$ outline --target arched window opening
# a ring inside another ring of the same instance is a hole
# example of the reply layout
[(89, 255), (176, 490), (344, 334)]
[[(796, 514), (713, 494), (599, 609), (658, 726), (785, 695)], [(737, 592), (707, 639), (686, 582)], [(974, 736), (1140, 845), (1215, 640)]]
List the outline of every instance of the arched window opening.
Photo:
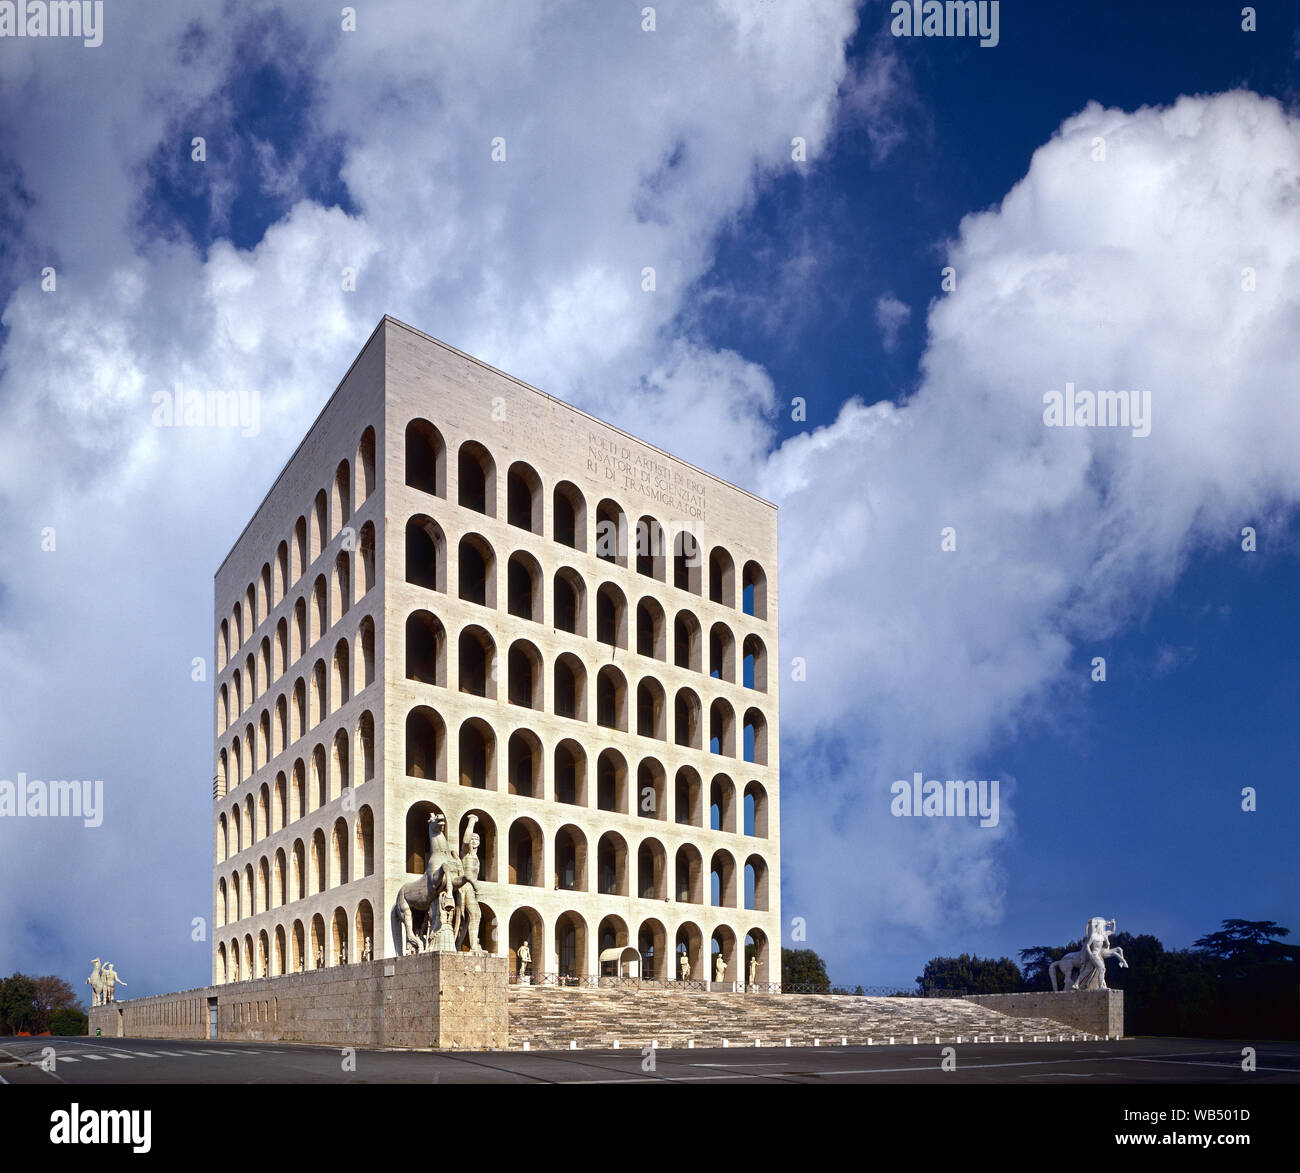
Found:
[(509, 524), (536, 534), (542, 534), (542, 507), (543, 497), (540, 479), (535, 470), (524, 462), (516, 462), (511, 465), (507, 475), (507, 520)]
[(405, 434), (405, 483), (412, 488), (440, 497), (446, 498), (446, 465), (445, 444), (439, 430), (427, 420), (415, 419), (408, 423)]
[(586, 552), (586, 507), (583, 495), (572, 482), (562, 481), (556, 485), (553, 495), (553, 519), (554, 539), (557, 543)]

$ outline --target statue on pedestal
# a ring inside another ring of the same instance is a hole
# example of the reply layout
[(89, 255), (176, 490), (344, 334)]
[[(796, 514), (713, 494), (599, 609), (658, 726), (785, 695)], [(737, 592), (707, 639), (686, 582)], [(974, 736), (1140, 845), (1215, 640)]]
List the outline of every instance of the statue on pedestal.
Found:
[(749, 964), (748, 982), (752, 986), (757, 985), (757, 961), (756, 957), (752, 957)]
[(526, 939), (517, 950), (517, 976), (522, 984), (528, 984), (528, 976), (532, 961), (529, 943)]
[(691, 970), (689, 959), (687, 952), (683, 951), (679, 956), (679, 964), (680, 980), (684, 981), (689, 980)]
[(316, 968), (319, 969), (324, 967), (324, 955), (323, 946), (319, 946), (316, 955)]
[[(1121, 969), (1129, 967), (1122, 948), (1110, 946), (1109, 934), (1115, 931), (1115, 921), (1093, 916), (1086, 922), (1083, 947), (1079, 950), (1065, 955), (1047, 968), (1054, 991), (1077, 990), (1109, 990), (1105, 980), (1105, 961), (1111, 957), (1118, 957)], [(1061, 985), (1056, 984), (1059, 972)]]
[(716, 957), (715, 962), (715, 975), (714, 980), (717, 982), (723, 982), (727, 968), (723, 954), (719, 952)]
[(362, 962), (370, 962), (372, 959), (372, 944), (370, 936), (367, 934), (364, 938), (364, 943), (361, 958)]
[[(429, 850), (423, 878), (405, 884), (400, 890), (392, 912), (393, 935), (399, 954), (417, 954), (430, 946), (438, 930), (439, 894), (444, 888), (453, 892), (464, 880), (463, 867), (446, 838), (446, 818), (438, 812), (429, 815)], [(425, 911), (427, 919), (423, 938), (415, 932), (412, 911)]]

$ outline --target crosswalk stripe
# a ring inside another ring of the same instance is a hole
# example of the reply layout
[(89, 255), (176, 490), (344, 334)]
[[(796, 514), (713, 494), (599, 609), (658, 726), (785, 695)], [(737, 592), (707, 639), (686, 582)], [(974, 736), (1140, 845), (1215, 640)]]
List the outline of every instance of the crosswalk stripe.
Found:
[(104, 1060), (107, 1056), (94, 1054), (85, 1054), (83, 1058), (90, 1060), (100, 1061)]
[(70, 1056), (64, 1056), (56, 1059), (56, 1063), (73, 1063), (79, 1061), (78, 1058)]

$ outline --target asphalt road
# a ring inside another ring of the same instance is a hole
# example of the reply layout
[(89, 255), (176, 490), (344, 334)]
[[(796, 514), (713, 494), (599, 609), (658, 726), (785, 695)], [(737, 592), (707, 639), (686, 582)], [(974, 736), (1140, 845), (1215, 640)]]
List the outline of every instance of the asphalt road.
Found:
[[(82, 1038), (5, 1039), (0, 1046), (0, 1083), (18, 1085), (198, 1084), (203, 1083), (513, 1083), (610, 1084), (652, 1081), (725, 1084), (982, 1083), (1026, 1086), (1104, 1084), (1156, 1085), (1215, 1084), (1238, 1086), (1300, 1082), (1300, 1044), (1171, 1039), (1136, 1039), (1102, 1043), (966, 1044), (951, 1048), (955, 1069), (942, 1068), (944, 1047), (929, 1045), (797, 1048), (661, 1049), (646, 1057), (640, 1050), (465, 1052), (459, 1053), (359, 1050), (350, 1056), (341, 1049), (304, 1045)], [(1254, 1047), (1256, 1070), (1242, 1071), (1243, 1047)]]

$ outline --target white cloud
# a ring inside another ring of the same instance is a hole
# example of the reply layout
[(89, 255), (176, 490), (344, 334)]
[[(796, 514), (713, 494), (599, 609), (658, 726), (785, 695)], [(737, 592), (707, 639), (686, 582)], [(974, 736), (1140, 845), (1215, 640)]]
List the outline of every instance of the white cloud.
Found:
[(883, 349), (887, 352), (892, 352), (897, 348), (900, 332), (911, 318), (911, 308), (891, 293), (886, 293), (877, 298), (875, 305), (876, 323), (881, 333)]
[[(953, 920), (995, 921), (1002, 905), (996, 846), (1008, 828), (984, 832), (889, 818), (887, 786), (898, 777), (997, 777), (999, 741), (1057, 701), (1076, 722), (1086, 722), (1087, 657), (1077, 645), (1118, 629), (1167, 589), (1194, 550), (1235, 548), (1239, 526), (1300, 498), (1300, 401), (1286, 391), (1300, 383), (1295, 337), (1300, 306), (1300, 124), (1273, 102), (1237, 92), (1128, 113), (1092, 105), (1064, 124), (997, 209), (965, 218), (948, 256), (958, 275), (957, 290), (931, 305), (922, 385), (904, 405), (847, 403), (834, 424), (786, 442), (770, 460), (759, 490), (782, 505), (782, 656), (808, 659), (808, 683), (784, 682), (782, 696), (787, 792), (814, 774), (822, 787), (817, 816), (798, 829), (784, 823), (786, 899), (792, 913), (817, 910), (825, 940), (863, 939), (883, 948), (898, 928), (935, 933)], [(1068, 381), (1082, 387), (1150, 389), (1153, 423), (1147, 439), (1114, 430), (1043, 427), (1042, 395)], [(1052, 777), (1020, 777), (1020, 794), (1053, 787)], [(1244, 293), (1240, 272), (1255, 266), (1259, 288)], [(940, 531), (955, 527), (957, 551), (941, 551)], [(1107, 162), (1092, 162), (1092, 140), (1106, 137)]]

